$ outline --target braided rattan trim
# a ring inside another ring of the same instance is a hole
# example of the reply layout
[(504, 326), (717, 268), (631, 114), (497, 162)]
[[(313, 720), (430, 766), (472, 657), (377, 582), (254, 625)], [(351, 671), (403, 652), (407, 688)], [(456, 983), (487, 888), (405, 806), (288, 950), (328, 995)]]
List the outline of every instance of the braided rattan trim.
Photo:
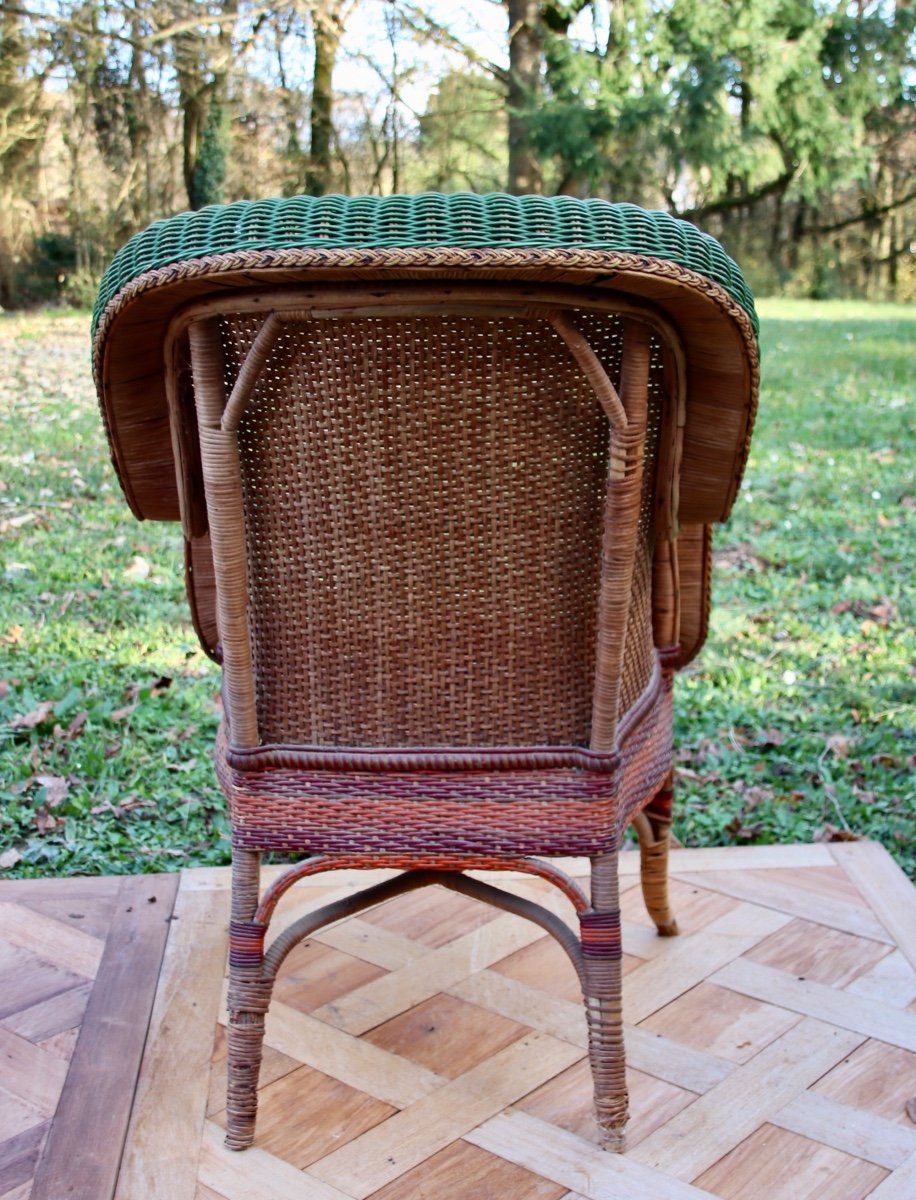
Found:
[(580, 249), (511, 249), (436, 247), (428, 248), (370, 249), (327, 249), (300, 248), (230, 252), (171, 264), (145, 272), (125, 284), (110, 300), (100, 314), (93, 341), (95, 379), (101, 384), (101, 353), (108, 327), (121, 310), (144, 292), (184, 280), (225, 272), (272, 268), (432, 269), (576, 269), (603, 272), (627, 271), (671, 279), (705, 295), (740, 327), (747, 346), (755, 387), (759, 368), (756, 331), (750, 315), (723, 286), (706, 276), (672, 261), (628, 252)]
[(514, 747), (478, 749), (449, 749), (419, 748), (407, 750), (306, 747), (275, 745), (250, 748), (229, 747), (225, 755), (228, 766), (239, 772), (255, 772), (273, 769), (316, 771), (396, 772), (505, 771), (527, 771), (572, 768), (608, 774), (617, 768), (620, 760), (618, 754), (596, 753), (580, 747)]

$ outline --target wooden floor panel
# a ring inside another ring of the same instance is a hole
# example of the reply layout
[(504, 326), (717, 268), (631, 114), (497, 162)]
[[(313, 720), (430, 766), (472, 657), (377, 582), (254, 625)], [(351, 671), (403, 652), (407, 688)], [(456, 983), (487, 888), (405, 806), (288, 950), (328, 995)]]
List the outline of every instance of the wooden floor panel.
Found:
[[(224, 868), (185, 872), (180, 876), (0, 884), (0, 1200), (466, 1200), (498, 1195), (502, 1200), (779, 1200), (897, 1200), (916, 1194), (916, 1125), (909, 1115), (916, 1089), (916, 893), (878, 845), (852, 844), (678, 851), (672, 857), (672, 895), (683, 935), (659, 940), (641, 905), (636, 854), (622, 856), (626, 1034), (631, 1110), (627, 1155), (607, 1154), (592, 1120), (585, 1026), (574, 972), (561, 949), (536, 926), (438, 889), (410, 894), (323, 931), (289, 954), (268, 1016), (257, 1144), (242, 1155), (225, 1150), (225, 966), (229, 876)], [(385, 872), (343, 872), (300, 883), (280, 904), (284, 921), (385, 877)], [(566, 899), (542, 880), (513, 875), (506, 885), (570, 918)], [(582, 879), (583, 863), (566, 861), (563, 867)]]

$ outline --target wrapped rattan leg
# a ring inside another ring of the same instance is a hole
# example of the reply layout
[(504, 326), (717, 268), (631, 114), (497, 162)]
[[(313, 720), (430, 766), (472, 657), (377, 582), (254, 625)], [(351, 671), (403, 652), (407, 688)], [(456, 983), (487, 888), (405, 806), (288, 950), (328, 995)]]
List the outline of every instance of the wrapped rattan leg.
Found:
[(233, 856), (232, 917), (230, 928), (227, 1117), (226, 1146), (234, 1151), (249, 1147), (253, 1141), (257, 1106), (257, 1087), (263, 1047), (264, 1023), (274, 981), (262, 979), (265, 927), (252, 919), (257, 908), (259, 884), (259, 855), (253, 852), (235, 850)]
[(585, 976), (585, 1001), (589, 1043), (589, 1056), (594, 1085), (596, 1121), (603, 1132), (602, 1145), (609, 1150), (621, 1153), (625, 1148), (625, 1129), (628, 1113), (622, 1017), (621, 976), (621, 932), (616, 853), (592, 859), (592, 908), (579, 916)]
[(668, 856), (672, 815), (672, 775), (669, 775), (662, 788), (644, 810), (633, 818), (633, 824), (639, 838), (641, 861), (641, 879), (644, 898), (647, 909), (661, 936), (675, 936), (678, 932), (678, 926), (671, 910), (668, 893)]

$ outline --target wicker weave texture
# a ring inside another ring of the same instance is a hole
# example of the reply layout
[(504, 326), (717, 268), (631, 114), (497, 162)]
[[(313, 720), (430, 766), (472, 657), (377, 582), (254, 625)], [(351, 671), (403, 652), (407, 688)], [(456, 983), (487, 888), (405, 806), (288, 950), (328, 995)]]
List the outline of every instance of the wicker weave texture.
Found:
[[(608, 422), (568, 349), (545, 320), (457, 317), (389, 318), (287, 326), (271, 352), (242, 423), (239, 440), (247, 529), (250, 617), (261, 743), (318, 746), (588, 746), (595, 664), (595, 621), (608, 449)], [(623, 676), (624, 710), (643, 692), (654, 666), (650, 597), (654, 468), (660, 399), (658, 383), (650, 388), (651, 427)], [(620, 324), (588, 313), (576, 318), (612, 377), (620, 378)], [(256, 334), (257, 320), (240, 316), (222, 321), (228, 391)]]
[(557, 249), (574, 248), (627, 252), (676, 263), (718, 283), (741, 305), (757, 329), (753, 298), (740, 269), (715, 240), (689, 224), (660, 211), (647, 211), (632, 205), (561, 197), (426, 193), (414, 196), (364, 197), (291, 197), (212, 206), (156, 222), (135, 236), (118, 252), (103, 277), (93, 316), (93, 332), (110, 301), (132, 280), (148, 271), (175, 263), (227, 253), (302, 248), (340, 249), (424, 248), (428, 247)]

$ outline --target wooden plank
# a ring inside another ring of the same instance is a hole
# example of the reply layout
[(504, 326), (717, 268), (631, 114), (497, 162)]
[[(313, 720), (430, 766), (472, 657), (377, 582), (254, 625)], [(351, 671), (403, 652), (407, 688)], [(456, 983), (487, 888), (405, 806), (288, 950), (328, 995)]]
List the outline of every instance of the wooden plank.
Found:
[(443, 1087), (310, 1166), (310, 1173), (344, 1190), (361, 1200), (407, 1171), (572, 1064), (580, 1055), (579, 1049), (533, 1032)]
[(916, 1153), (893, 1172), (869, 1194), (869, 1200), (911, 1200), (916, 1191)]
[(799, 979), (785, 972), (744, 959), (726, 965), (710, 977), (710, 982), (758, 999), (906, 1049), (916, 1051), (916, 1015), (888, 1008), (883, 1004), (843, 992), (811, 980)]
[(913, 1098), (916, 1079), (916, 1054), (876, 1040), (868, 1040), (815, 1085), (813, 1090), (838, 1102), (869, 1112), (912, 1128), (912, 1124), (906, 1113), (906, 1105)]
[[(442, 1086), (446, 1081), (443, 1077), (419, 1065), (368, 1042), (364, 1041), (280, 1002), (273, 1002), (268, 1012), (265, 1031), (265, 1043), (300, 1063), (305, 1064), (397, 1108), (402, 1108)], [(226, 1022), (225, 1014), (220, 1016), (221, 1024)]]
[(0, 1200), (29, 1200), (31, 1192), (31, 1178), (28, 1181), (8, 1192), (0, 1196)]
[(516, 1110), (495, 1116), (465, 1136), (466, 1140), (567, 1187), (588, 1200), (691, 1200), (712, 1200), (711, 1194), (683, 1181), (666, 1177), (657, 1171), (633, 1160), (632, 1156), (607, 1153), (593, 1143), (528, 1114)]
[[(203, 1128), (199, 1167), (201, 1182), (227, 1200), (331, 1200), (353, 1200), (346, 1193), (317, 1179), (255, 1146), (241, 1153), (227, 1150), (223, 1144), (223, 1131), (209, 1120)], [(134, 1193), (128, 1200), (153, 1200), (161, 1195), (163, 1200), (174, 1200), (169, 1193)]]
[(0, 1135), (0, 1197), (5, 1198), (8, 1193), (17, 1193), (22, 1187), (27, 1189), (26, 1196), (30, 1193), (35, 1167), (49, 1128), (49, 1122), (39, 1121), (22, 1129), (11, 1136)]
[(624, 1033), (628, 1066), (684, 1089), (703, 1094), (721, 1082), (735, 1069), (733, 1064), (716, 1055), (702, 1051), (663, 1035), (638, 1027), (625, 1026)]
[(909, 1129), (895, 1122), (835, 1101), (816, 1092), (805, 1091), (771, 1117), (769, 1123), (891, 1170), (900, 1167), (916, 1150), (916, 1128)]
[(879, 921), (866, 907), (848, 900), (822, 895), (801, 886), (792, 887), (782, 879), (768, 878), (761, 872), (724, 870), (702, 874), (679, 873), (677, 878), (758, 905), (764, 906), (786, 914), (888, 944), (893, 940)]
[(92, 989), (92, 982), (86, 981), (65, 989), (50, 997), (4, 1017), (0, 1026), (34, 1042), (42, 1041), (81, 1024)]
[(787, 923), (791, 918), (784, 914), (747, 904), (737, 904), (726, 915), (711, 923), (699, 933), (664, 940), (664, 951), (627, 977), (623, 991), (623, 1010), (625, 1023), (635, 1025), (705, 979), (714, 971), (730, 962)]
[(365, 921), (358, 917), (354, 917), (321, 930), (314, 936), (314, 940), (389, 971), (396, 970), (431, 953), (430, 949), (413, 941), (406, 937)]
[[(52, 1128), (36, 1172), (31, 1200), (57, 1200), (65, 1194), (69, 1200), (106, 1200), (113, 1195), (139, 1065), (142, 1055), (177, 884), (174, 876), (128, 877), (120, 882), (113, 921)], [(156, 895), (156, 904), (148, 902), (151, 895)]]
[[(789, 844), (785, 845), (673, 849), (669, 855), (669, 865), (671, 873), (679, 876), (684, 873), (730, 870), (771, 870), (782, 869), (799, 870), (833, 866), (833, 861), (828, 846), (823, 844)], [(638, 872), (638, 855), (634, 855), (634, 867)]]
[(374, 1194), (371, 1200), (431, 1200), (436, 1197), (445, 1200), (563, 1200), (563, 1189), (545, 1179), (460, 1139)]
[(76, 889), (72, 885), (80, 881), (73, 879), (54, 879), (37, 882), (57, 884), (56, 890), (25, 896), (17, 902), (42, 915), (104, 941), (110, 926), (117, 894), (118, 877), (104, 881), (109, 884), (108, 891)]
[(175, 904), (175, 915), (162, 964), (162, 971), (151, 1020), (149, 1043), (140, 1072), (116, 1195), (118, 1200), (139, 1200), (161, 1196), (173, 1200), (193, 1200), (208, 1093), (209, 1071), (226, 950), (227, 897), (221, 890), (185, 890), (183, 873)]
[(81, 877), (69, 877), (64, 880), (52, 877), (39, 879), (5, 880), (1, 884), (4, 901), (26, 904), (49, 899), (57, 900), (63, 893), (81, 903), (93, 900), (111, 900), (116, 897), (121, 876), (85, 876)]
[(855, 1048), (862, 1040), (857, 1034), (807, 1018), (697, 1100), (637, 1146), (628, 1155), (634, 1160), (684, 1180), (695, 1179), (794, 1098)]
[(750, 998), (724, 988), (702, 982), (648, 1018), (641, 1027), (644, 1031), (663, 1035), (675, 1045), (683, 1046), (730, 1063), (743, 1063), (802, 1019), (798, 1014)]
[[(513, 1107), (582, 1138), (594, 1145), (601, 1145), (602, 1133), (595, 1120), (593, 1079), (587, 1057), (581, 1060), (528, 1095), (516, 1101)], [(626, 1077), (629, 1096), (629, 1118), (626, 1129), (626, 1144), (631, 1147), (669, 1120), (679, 1111), (695, 1100), (695, 1094), (628, 1067)]]
[(893, 952), (888, 945), (799, 919), (798, 918), (746, 954), (752, 961), (835, 988), (841, 989)]
[(395, 1109), (340, 1081), (306, 1066), (301, 1067), (259, 1090), (256, 1142), (261, 1149), (300, 1169), (307, 1169), (315, 1162), (391, 1117)]
[(37, 1126), (46, 1124), (46, 1119), (30, 1105), (26, 1104), (0, 1085), (0, 1144), (15, 1138), (29, 1130)]
[[(449, 994), (457, 996), (583, 1049), (587, 1047), (587, 1034), (583, 1004), (560, 999), (494, 971), (482, 971), (449, 988)], [(679, 1087), (701, 1093), (721, 1082), (733, 1069), (732, 1064), (723, 1059), (638, 1027), (626, 1026), (625, 1041), (628, 1066)]]
[(514, 916), (502, 915), (459, 937), (422, 958), (367, 984), (330, 1005), (316, 1010), (315, 1016), (352, 1034), (358, 1035), (447, 988), (473, 972), (488, 966), (518, 949), (543, 936), (543, 931), (532, 923)]
[(382, 975), (383, 970), (372, 964), (314, 940), (309, 939), (296, 945), (285, 960), (274, 987), (273, 997), (302, 1011), (310, 1011), (335, 1001), (342, 995), (346, 994)]
[(403, 1061), (418, 1064), (446, 1079), (452, 1079), (470, 1070), (483, 1060), (503, 1050), (529, 1031), (525, 1024), (449, 994), (439, 993), (362, 1036), (361, 1040), (384, 1050)]
[(863, 895), (873, 912), (912, 966), (916, 969), (916, 890), (882, 845), (876, 842), (863, 841), (855, 843), (837, 843), (829, 847), (835, 859)]
[(463, 936), (493, 921), (500, 914), (494, 907), (434, 885), (413, 891), (367, 911), (363, 919), (367, 922), (406, 936), (432, 949), (441, 948)]
[(877, 963), (872, 969), (864, 973), (847, 985), (846, 992), (861, 995), (896, 1008), (906, 1008), (916, 1000), (916, 972), (901, 951), (894, 950)]
[(884, 1169), (856, 1158), (849, 1154), (766, 1123), (694, 1181), (716, 1195), (738, 1200), (790, 1200), (815, 1197), (819, 1200), (864, 1200), (887, 1174)]
[(30, 1041), (8, 1030), (0, 1029), (0, 1070), (5, 1088), (47, 1117), (53, 1116), (67, 1075), (67, 1062), (35, 1045)]
[(105, 947), (105, 942), (81, 930), (39, 913), (23, 905), (0, 901), (0, 940), (12, 946), (39, 953), (42, 958), (62, 969), (84, 978), (93, 979), (97, 974)]

